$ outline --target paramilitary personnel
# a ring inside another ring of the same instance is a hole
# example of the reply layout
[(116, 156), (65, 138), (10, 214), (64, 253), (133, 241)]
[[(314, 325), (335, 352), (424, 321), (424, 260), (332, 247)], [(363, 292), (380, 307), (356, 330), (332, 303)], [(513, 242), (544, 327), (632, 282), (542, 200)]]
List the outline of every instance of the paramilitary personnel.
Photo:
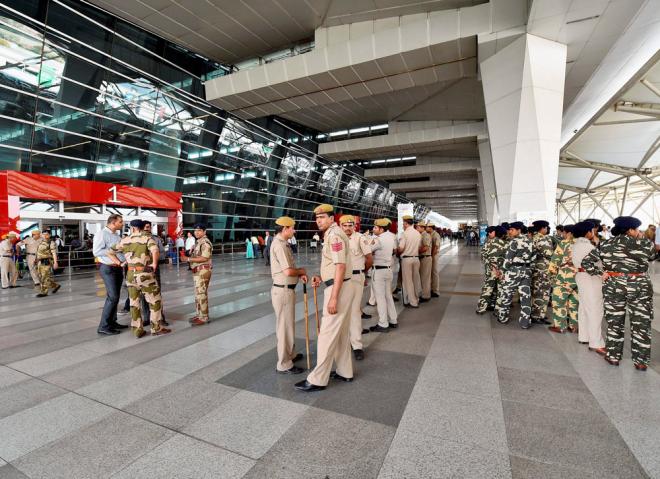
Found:
[[(166, 253), (163, 241), (159, 236), (152, 231), (152, 222), (148, 220), (143, 220), (144, 224), (144, 231), (150, 234), (158, 246), (159, 252), (159, 258), (162, 259), (166, 257)], [(144, 319), (144, 325), (148, 325), (150, 322), (150, 310), (148, 304), (143, 296), (141, 296), (141, 308)], [(155, 277), (162, 296), (162, 287), (160, 271), (160, 266), (155, 272)], [(164, 310), (161, 304), (161, 323), (166, 326), (170, 325), (166, 320)]]
[(439, 272), (440, 268), (439, 257), (441, 242), (440, 234), (436, 230), (436, 225), (431, 222), (427, 222), (427, 226), (426, 231), (431, 235), (432, 241), (432, 266), (431, 279), (432, 277), (431, 286), (431, 297), (439, 297), (440, 293), (440, 276)]
[(501, 285), (498, 295), (495, 314), (498, 321), (503, 324), (508, 323), (514, 291), (518, 290), (521, 306), (521, 311), (519, 321), (521, 328), (528, 329), (531, 325), (530, 319), (531, 311), (531, 265), (533, 257), (532, 243), (526, 235), (521, 233), (524, 227), (524, 223), (516, 221), (509, 224), (508, 234), (510, 239), (500, 275)]
[(427, 223), (424, 221), (418, 221), (417, 228), (421, 236), (420, 253), (420, 271), (421, 293), (420, 302), (426, 302), (431, 299), (432, 267), (432, 237), (426, 230)]
[[(653, 319), (653, 286), (648, 274), (649, 260), (653, 258), (659, 247), (644, 237), (638, 229), (641, 223), (637, 218), (626, 216), (614, 219), (615, 226), (611, 231), (614, 236), (601, 244), (600, 249), (594, 249), (582, 261), (582, 266), (589, 275), (601, 274), (604, 283), (603, 288), (604, 310), (607, 323), (606, 355), (604, 357), (608, 363), (618, 366), (622, 356), (624, 343), (626, 311), (629, 316), (631, 332), (631, 347), (632, 359), (636, 369), (646, 371), (650, 359), (651, 345), (651, 323)], [(602, 268), (598, 263), (602, 260)]]
[(193, 275), (195, 296), (196, 316), (188, 320), (192, 325), (197, 326), (209, 323), (208, 300), (208, 289), (212, 274), (212, 243), (206, 235), (206, 225), (199, 223), (194, 226), (194, 236), (196, 240), (192, 250), (188, 259)]
[(277, 358), (276, 371), (282, 374), (300, 374), (305, 370), (293, 364), (302, 359), (304, 355), (295, 353), (295, 311), (296, 299), (295, 288), (299, 278), (306, 284), (307, 278), (305, 269), (296, 267), (293, 254), (288, 240), (295, 235), (295, 222), (292, 218), (284, 216), (275, 220), (275, 236), (270, 245), (270, 266), (273, 283), (271, 290), (271, 298), (276, 318)]
[(55, 242), (51, 240), (50, 231), (42, 231), (43, 240), (38, 246), (36, 256), (38, 270), (40, 281), (40, 293), (35, 296), (40, 297), (44, 297), (48, 295), (48, 290), (51, 289), (53, 294), (57, 293), (61, 286), (54, 281), (53, 276), (53, 270), (58, 268), (57, 248)]
[(394, 255), (397, 247), (397, 242), (396, 235), (390, 232), (391, 224), (391, 220), (384, 218), (375, 220), (373, 231), (377, 238), (374, 245), (372, 246), (373, 256), (372, 288), (376, 301), (376, 305), (378, 313), (378, 321), (377, 325), (370, 327), (370, 331), (381, 332), (389, 332), (390, 328), (394, 329), (398, 328), (397, 313), (392, 294), (392, 285), (393, 277), (392, 264), (395, 259)]
[(553, 242), (549, 232), (549, 223), (544, 220), (538, 220), (533, 222), (535, 232), (532, 238), (533, 251), (535, 257), (532, 269), (532, 283), (531, 287), (532, 301), (532, 308), (531, 317), (532, 323), (541, 324), (551, 324), (546, 316), (552, 287), (552, 282), (548, 269), (554, 250)]
[(40, 283), (36, 258), (36, 254), (38, 247), (42, 240), (40, 230), (31, 230), (31, 236), (25, 238), (17, 244), (20, 246), (24, 246), (26, 251), (27, 265), (34, 284), (35, 288), (39, 287)]
[(578, 321), (577, 317), (579, 304), (577, 285), (574, 278), (577, 270), (572, 261), (572, 247), (574, 240), (572, 233), (574, 225), (564, 225), (564, 240), (558, 245), (553, 254), (549, 267), (550, 274), (555, 277), (552, 294), (553, 325), (549, 328), (551, 332), (564, 333), (567, 329), (574, 333), (578, 332)]
[[(575, 239), (572, 249), (572, 261), (577, 270), (575, 277), (579, 293), (578, 321), (579, 329), (578, 341), (582, 344), (588, 344), (590, 350), (602, 355), (606, 354), (605, 344), (602, 333), (603, 306), (602, 281), (601, 275), (589, 275), (582, 266), (582, 261), (595, 247), (592, 241), (596, 226), (587, 220), (576, 224), (573, 228), (573, 235)], [(602, 262), (597, 265), (602, 268)]]
[(401, 261), (402, 282), (404, 297), (407, 297), (407, 307), (416, 308), (419, 306), (419, 300), (417, 294), (417, 287), (420, 281), (420, 267), (419, 252), (421, 241), (421, 234), (413, 228), (414, 220), (412, 216), (406, 215), (402, 217), (404, 230), (403, 234), (399, 241), (398, 251)]
[(150, 309), (151, 319), (151, 335), (162, 335), (172, 332), (163, 326), (161, 320), (162, 301), (159, 287), (154, 273), (158, 267), (159, 254), (158, 247), (151, 234), (144, 231), (144, 221), (136, 219), (130, 222), (131, 233), (114, 245), (108, 251), (108, 256), (114, 264), (123, 266), (122, 262), (118, 259), (116, 253), (120, 252), (124, 254), (128, 268), (126, 280), (128, 288), (133, 331), (137, 338), (142, 338), (146, 333), (143, 327), (143, 318), (141, 312), (140, 294), (144, 295)]
[[(325, 284), (322, 321), (317, 343), (317, 365), (305, 380), (295, 384), (296, 389), (308, 392), (325, 389), (330, 378), (351, 382), (353, 378), (353, 371), (349, 335), (350, 311), (354, 290), (348, 283), (352, 276), (352, 266), (349, 251), (349, 239), (334, 221), (332, 205), (323, 204), (314, 209), (317, 226), (324, 234), (321, 263), (320, 276), (312, 277), (312, 285), (317, 288), (321, 282)], [(336, 363), (336, 371), (332, 371), (333, 362)]]
[(506, 230), (501, 226), (490, 226), (486, 229), (487, 235), (487, 241), (482, 249), (481, 256), (484, 267), (484, 281), (476, 312), (478, 314), (483, 314), (487, 311), (493, 311), (495, 308), (495, 304), (498, 292), (500, 288), (500, 273), (502, 265), (508, 246), (503, 238), (506, 234)]
[(3, 235), (2, 241), (0, 241), (0, 267), (1, 283), (2, 289), (12, 288), (16, 288), (17, 273), (13, 255), (14, 255), (14, 246), (17, 241), (17, 236), (14, 232)]
[(360, 233), (355, 231), (355, 218), (351, 215), (343, 215), (339, 221), (342, 231), (348, 236), (349, 240), (350, 251), (352, 267), (352, 277), (350, 285), (354, 290), (353, 299), (351, 305), (349, 335), (352, 349), (356, 360), (364, 360), (364, 353), (362, 339), (363, 328), (362, 327), (362, 316), (361, 305), (366, 274), (373, 264), (371, 241)]

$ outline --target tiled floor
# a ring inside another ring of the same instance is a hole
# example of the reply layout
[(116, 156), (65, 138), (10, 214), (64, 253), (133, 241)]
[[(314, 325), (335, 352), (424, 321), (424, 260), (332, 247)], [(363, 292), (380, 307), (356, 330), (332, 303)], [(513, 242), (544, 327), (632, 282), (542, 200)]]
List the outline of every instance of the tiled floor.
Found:
[[(212, 324), (192, 329), (186, 320), (194, 312), (190, 272), (171, 267), (163, 272), (165, 312), (175, 332), (170, 336), (136, 339), (126, 332), (114, 337), (98, 337), (96, 327), (104, 295), (101, 281), (93, 273), (64, 280), (61, 293), (38, 301), (28, 286), (0, 293), (0, 478), (328, 478), (619, 478), (660, 477), (660, 354), (654, 350), (652, 368), (646, 373), (636, 372), (628, 358), (616, 369), (578, 344), (575, 335), (552, 335), (543, 327), (521, 331), (514, 322), (505, 326), (473, 313), (481, 281), (477, 250), (443, 244), (441, 297), (415, 310), (403, 310), (396, 332), (364, 335), (366, 360), (355, 364), (356, 378), (352, 384), (332, 382), (326, 391), (307, 395), (292, 388), (301, 377), (275, 375), (274, 321), (269, 294), (269, 276), (263, 260), (217, 260), (210, 295)], [(297, 346), (304, 352), (303, 298), (298, 294)], [(301, 265), (311, 265), (319, 259), (300, 255)], [(316, 337), (311, 326), (313, 362)], [(312, 324), (314, 305), (309, 297)]]

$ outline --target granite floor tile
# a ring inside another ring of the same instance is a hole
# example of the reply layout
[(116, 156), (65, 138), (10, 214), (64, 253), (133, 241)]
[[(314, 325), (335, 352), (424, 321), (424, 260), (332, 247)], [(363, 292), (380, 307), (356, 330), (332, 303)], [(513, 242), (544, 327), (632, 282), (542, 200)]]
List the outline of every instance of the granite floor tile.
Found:
[(40, 376), (56, 370), (68, 367), (91, 359), (100, 355), (101, 353), (85, 350), (75, 346), (66, 348), (53, 352), (9, 364), (10, 367), (33, 376)]
[(501, 394), (497, 370), (494, 364), (483, 361), (464, 361), (457, 357), (452, 360), (428, 357), (420, 373), (415, 388), (429, 389), (434, 391), (451, 390), (477, 396), (499, 398)]
[(513, 455), (510, 457), (512, 474), (512, 479), (527, 479), (531, 478), (538, 479), (563, 479), (571, 477), (586, 479), (598, 479), (602, 476), (593, 471), (587, 469), (567, 467), (555, 464), (551, 464), (535, 461)]
[(433, 341), (434, 333), (418, 334), (412, 334), (402, 329), (400, 333), (398, 329), (385, 334), (381, 334), (377, 340), (376, 339), (364, 353), (369, 355), (369, 351), (376, 351), (380, 350), (415, 355), (425, 355), (428, 351)]
[(511, 478), (511, 470), (508, 453), (484, 449), (470, 444), (464, 444), (435, 437), (423, 437), (413, 432), (398, 430), (380, 471), (377, 479), (440, 479), (444, 478), (459, 479), (485, 479), (507, 479)]
[(10, 462), (48, 443), (111, 414), (114, 411), (110, 408), (72, 393), (68, 393), (45, 402), (0, 420), (0, 435), (3, 439), (0, 443), (0, 457)]
[(5, 479), (31, 479), (21, 472), (12, 465), (4, 463), (5, 462), (0, 462), (0, 464), (5, 464), (0, 467), (0, 478)]
[(197, 438), (245, 456), (257, 459), (264, 455), (280, 438), (293, 423), (307, 410), (307, 406), (247, 391), (241, 391), (196, 422), (184, 428), (185, 433)]
[(500, 368), (516, 369), (529, 371), (577, 377), (577, 373), (570, 362), (563, 353), (559, 351), (543, 350), (517, 349), (509, 347), (509, 345), (495, 343), (495, 350), (497, 365)]
[(205, 479), (238, 479), (243, 477), (250, 468), (254, 465), (254, 461), (242, 456), (180, 434), (177, 434), (124, 469), (111, 477), (115, 479), (180, 479), (184, 478)]
[(138, 367), (139, 365), (133, 362), (114, 357), (103, 355), (88, 360), (41, 376), (42, 380), (70, 390), (76, 390), (128, 370)]
[(660, 424), (656, 421), (647, 421), (642, 413), (638, 419), (614, 422), (616, 426), (632, 452), (650, 477), (655, 478), (660, 477)]
[(55, 397), (65, 394), (67, 391), (58, 387), (37, 379), (31, 379), (16, 383), (6, 387), (0, 388), (0, 418), (6, 417), (39, 404)]
[(347, 479), (374, 479), (387, 452), (395, 428), (328, 411), (310, 408), (279, 440), (245, 477), (252, 479), (260, 479), (267, 477), (271, 479), (318, 478)]
[(145, 364), (147, 366), (166, 370), (183, 375), (188, 375), (214, 362), (232, 354), (234, 351), (212, 346), (209, 342), (202, 341), (159, 357)]
[(231, 388), (212, 382), (206, 382), (190, 377), (186, 377), (146, 396), (126, 406), (124, 410), (139, 417), (175, 430), (179, 430), (188, 425), (198, 420), (234, 396), (239, 390)]
[(102, 477), (107, 477), (129, 465), (145, 453), (157, 447), (174, 434), (172, 431), (122, 412), (116, 412), (98, 422), (42, 447), (22, 457), (13, 463), (15, 467), (33, 479), (96, 479)]
[(0, 388), (6, 387), (16, 383), (30, 379), (30, 376), (5, 366), (0, 366)]

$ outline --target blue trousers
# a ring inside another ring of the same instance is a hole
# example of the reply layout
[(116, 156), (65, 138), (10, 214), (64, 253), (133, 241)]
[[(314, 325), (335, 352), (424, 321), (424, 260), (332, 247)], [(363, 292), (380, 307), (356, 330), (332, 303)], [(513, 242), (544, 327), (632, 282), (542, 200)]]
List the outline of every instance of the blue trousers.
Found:
[(99, 272), (104, 283), (107, 294), (103, 309), (101, 318), (98, 329), (106, 330), (111, 329), (117, 324), (117, 310), (123, 279), (123, 272), (122, 268), (101, 264)]

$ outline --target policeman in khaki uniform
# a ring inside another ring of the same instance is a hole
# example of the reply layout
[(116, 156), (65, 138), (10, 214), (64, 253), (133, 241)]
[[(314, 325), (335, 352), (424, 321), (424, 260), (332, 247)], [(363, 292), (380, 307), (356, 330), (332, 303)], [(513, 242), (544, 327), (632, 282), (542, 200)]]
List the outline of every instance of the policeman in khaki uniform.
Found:
[(407, 307), (416, 308), (420, 305), (417, 293), (417, 287), (420, 282), (420, 268), (419, 251), (421, 243), (421, 235), (413, 226), (414, 220), (412, 216), (406, 215), (402, 217), (404, 230), (403, 234), (399, 241), (398, 252), (400, 256), (400, 260), (402, 275), (402, 283), (404, 294), (407, 298), (408, 302)]
[(194, 234), (196, 241), (188, 259), (193, 275), (195, 295), (196, 316), (189, 321), (192, 325), (197, 326), (207, 324), (209, 320), (208, 305), (208, 289), (212, 274), (212, 244), (206, 235), (206, 226), (202, 224), (196, 224), (194, 227)]
[(2, 241), (0, 241), (0, 269), (2, 289), (11, 288), (15, 288), (16, 286), (17, 274), (16, 267), (13, 256), (13, 248), (17, 238), (16, 233), (9, 233), (2, 236)]
[(431, 286), (431, 297), (439, 297), (440, 289), (440, 280), (439, 269), (440, 271), (439, 255), (441, 243), (441, 239), (440, 235), (436, 230), (435, 223), (427, 222), (426, 232), (431, 235), (432, 243), (432, 247), (431, 251), (432, 259)]
[(53, 280), (53, 270), (58, 268), (57, 248), (55, 242), (51, 240), (50, 230), (42, 232), (43, 240), (38, 246), (36, 254), (36, 258), (38, 265), (38, 270), (40, 281), (40, 293), (35, 296), (40, 297), (44, 297), (48, 295), (48, 290), (52, 289), (53, 295), (62, 287)]
[[(322, 282), (326, 285), (324, 292), (322, 321), (317, 343), (317, 364), (306, 380), (296, 383), (296, 389), (307, 392), (325, 389), (330, 378), (349, 382), (353, 380), (353, 371), (349, 335), (350, 311), (354, 290), (349, 283), (352, 276), (352, 269), (349, 240), (338, 225), (334, 222), (332, 205), (323, 204), (314, 209), (317, 226), (324, 234), (321, 263), (320, 276), (312, 277), (312, 283), (315, 288)], [(332, 371), (333, 362), (336, 363), (336, 371)]]
[(374, 233), (376, 236), (376, 241), (372, 247), (373, 257), (372, 289), (375, 297), (378, 314), (378, 324), (369, 328), (371, 331), (380, 332), (389, 332), (390, 328), (394, 329), (398, 327), (397, 317), (397, 313), (392, 294), (392, 282), (393, 278), (392, 265), (394, 261), (394, 253), (397, 247), (397, 240), (395, 235), (389, 231), (391, 226), (391, 221), (385, 218), (381, 218), (374, 221)]
[(32, 278), (35, 288), (39, 287), (40, 282), (36, 260), (36, 255), (37, 249), (42, 240), (40, 230), (32, 230), (30, 237), (27, 237), (18, 243), (18, 246), (24, 246), (26, 250), (27, 263), (28, 269)]
[(421, 235), (420, 256), (420, 271), (421, 293), (420, 302), (428, 302), (431, 298), (431, 284), (432, 280), (431, 276), (432, 272), (432, 236), (426, 231), (427, 223), (424, 221), (419, 221), (416, 228)]
[(161, 319), (162, 305), (160, 290), (154, 274), (158, 266), (159, 255), (158, 246), (150, 234), (144, 231), (144, 221), (135, 219), (130, 222), (131, 233), (114, 245), (108, 251), (108, 257), (116, 265), (123, 266), (122, 262), (118, 259), (116, 253), (120, 252), (124, 254), (128, 270), (126, 280), (128, 288), (133, 331), (137, 338), (143, 337), (146, 333), (143, 327), (143, 320), (141, 312), (140, 294), (144, 295), (151, 311), (151, 332), (152, 336), (170, 333), (170, 329), (163, 327)]
[(277, 357), (276, 371), (281, 374), (301, 374), (305, 369), (294, 366), (295, 362), (302, 359), (304, 355), (295, 353), (295, 311), (296, 299), (295, 288), (299, 278), (306, 284), (307, 278), (305, 269), (296, 267), (291, 249), (288, 240), (295, 235), (295, 222), (291, 217), (282, 216), (275, 221), (275, 230), (276, 234), (270, 246), (270, 265), (273, 284), (271, 291), (271, 297), (276, 319)]
[(360, 360), (364, 360), (364, 354), (362, 340), (362, 316), (361, 305), (366, 274), (371, 267), (373, 262), (372, 253), (372, 245), (373, 241), (362, 234), (355, 231), (355, 218), (350, 215), (344, 215), (338, 220), (343, 231), (349, 238), (349, 242), (352, 267), (352, 274), (351, 285), (355, 290), (351, 306), (349, 336), (355, 359)]

